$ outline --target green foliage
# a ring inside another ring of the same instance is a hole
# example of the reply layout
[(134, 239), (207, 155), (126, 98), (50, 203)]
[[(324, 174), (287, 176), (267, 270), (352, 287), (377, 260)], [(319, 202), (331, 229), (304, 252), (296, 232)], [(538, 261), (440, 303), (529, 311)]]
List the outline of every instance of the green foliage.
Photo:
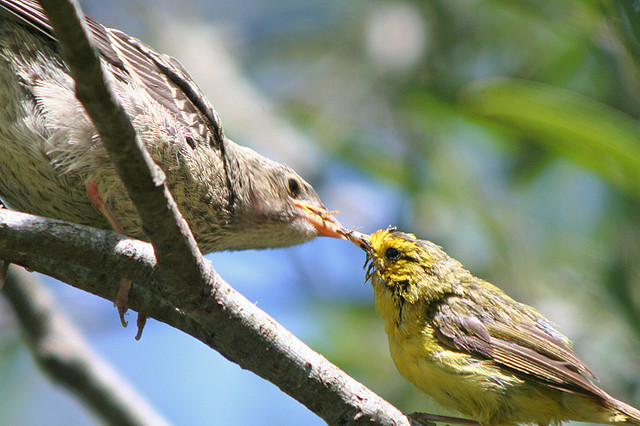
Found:
[(640, 135), (637, 121), (616, 109), (565, 89), (522, 80), (484, 80), (467, 88), (462, 95), (462, 103), (467, 106), (472, 114), (520, 131), (529, 138), (544, 145), (556, 154), (565, 156), (570, 160), (591, 170), (613, 185), (635, 197), (640, 197)]

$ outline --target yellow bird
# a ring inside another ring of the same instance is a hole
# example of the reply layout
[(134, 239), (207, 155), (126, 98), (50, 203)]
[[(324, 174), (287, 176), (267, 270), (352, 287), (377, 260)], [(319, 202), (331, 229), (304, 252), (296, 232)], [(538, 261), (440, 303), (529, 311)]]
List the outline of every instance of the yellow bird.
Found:
[(640, 425), (640, 411), (610, 396), (596, 385), (594, 376), (572, 351), (570, 341), (556, 329), (552, 323), (531, 307), (513, 300), (497, 287), (474, 276), (435, 244), (389, 227), (368, 236), (354, 232), (347, 232), (348, 238), (366, 251), (368, 266), (366, 279), (371, 281), (376, 297), (376, 307), (384, 321), (392, 358), (400, 373), (409, 381), (444, 406), (453, 408), (483, 424), (515, 424), (519, 423), (556, 424), (569, 420), (612, 424), (625, 423)]

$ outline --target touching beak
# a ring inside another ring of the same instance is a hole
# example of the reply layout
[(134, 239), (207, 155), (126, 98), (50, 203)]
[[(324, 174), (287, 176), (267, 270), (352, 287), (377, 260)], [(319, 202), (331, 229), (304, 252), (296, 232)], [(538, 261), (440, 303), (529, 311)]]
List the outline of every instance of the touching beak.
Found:
[(358, 246), (362, 249), (369, 255), (374, 251), (369, 241), (369, 235), (365, 234), (355, 231), (350, 230), (346, 232), (345, 237), (350, 241)]
[(347, 239), (346, 235), (348, 232), (333, 216), (334, 212), (330, 212), (323, 207), (319, 208), (300, 201), (293, 201), (294, 205), (301, 209), (303, 213), (303, 217), (311, 223), (316, 228), (319, 236), (324, 236), (342, 239)]

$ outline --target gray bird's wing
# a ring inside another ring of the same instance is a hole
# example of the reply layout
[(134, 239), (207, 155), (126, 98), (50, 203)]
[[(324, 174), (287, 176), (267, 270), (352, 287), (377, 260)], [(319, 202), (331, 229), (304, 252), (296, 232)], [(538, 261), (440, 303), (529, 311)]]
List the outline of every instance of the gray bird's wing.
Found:
[[(118, 79), (125, 81), (136, 80), (145, 91), (158, 103), (167, 109), (172, 118), (179, 121), (190, 130), (187, 141), (193, 149), (200, 144), (207, 144), (224, 152), (222, 125), (217, 114), (202, 92), (181, 64), (174, 58), (158, 53), (142, 42), (120, 31), (107, 28), (89, 17), (85, 17), (95, 46), (105, 64), (105, 70)], [(37, 2), (29, 0), (0, 0), (0, 10), (3, 14), (12, 18), (55, 42), (53, 30), (42, 8)]]

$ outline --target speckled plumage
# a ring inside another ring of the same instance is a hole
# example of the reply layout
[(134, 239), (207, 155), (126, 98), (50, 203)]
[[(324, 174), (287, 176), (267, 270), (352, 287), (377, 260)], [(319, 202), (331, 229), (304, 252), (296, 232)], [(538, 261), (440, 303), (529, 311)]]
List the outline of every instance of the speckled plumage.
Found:
[[(225, 138), (217, 115), (204, 96), (179, 63), (170, 57), (158, 54), (136, 39), (88, 19), (88, 23), (107, 78), (149, 153), (166, 174), (169, 188), (204, 252), (253, 248), (278, 247), (301, 243), (318, 235), (321, 227), (307, 218), (306, 211), (293, 203), (299, 202), (319, 211), (327, 211), (313, 188), (293, 171)], [(85, 184), (93, 182), (127, 235), (145, 239), (137, 214), (107, 155), (95, 128), (74, 93), (74, 83), (59, 53), (49, 25), (39, 5), (31, 1), (0, 0), (0, 35), (0, 198), (13, 209), (101, 228), (109, 228), (107, 221), (92, 205), (86, 193)]]
[(474, 276), (435, 244), (392, 229), (378, 231), (370, 236), (349, 237), (366, 251), (369, 264), (367, 278), (371, 280), (376, 297), (376, 306), (384, 322), (392, 357), (399, 371), (405, 378), (444, 406), (451, 407), (485, 425), (534, 423), (541, 424), (556, 424), (569, 420), (616, 424), (625, 423), (640, 425), (640, 411), (613, 398), (596, 386), (594, 377), (572, 351), (570, 341), (558, 331), (553, 324), (531, 307), (513, 300), (498, 288)]

